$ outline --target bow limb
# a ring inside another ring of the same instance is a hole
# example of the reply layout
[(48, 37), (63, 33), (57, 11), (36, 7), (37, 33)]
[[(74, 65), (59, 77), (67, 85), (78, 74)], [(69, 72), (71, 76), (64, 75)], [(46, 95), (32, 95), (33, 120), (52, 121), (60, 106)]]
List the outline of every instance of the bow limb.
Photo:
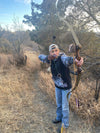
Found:
[(66, 20), (64, 19), (60, 16), (59, 17), (59, 13), (58, 15), (59, 19), (65, 23), (69, 28), (71, 32), (75, 42), (78, 47), (81, 48), (81, 44), (80, 44), (77, 36), (73, 29), (72, 25)]
[(69, 94), (73, 92), (78, 86), (81, 76), (81, 73), (79, 73), (76, 79), (76, 81), (75, 85), (72, 90), (68, 92), (67, 96), (67, 100), (69, 100)]

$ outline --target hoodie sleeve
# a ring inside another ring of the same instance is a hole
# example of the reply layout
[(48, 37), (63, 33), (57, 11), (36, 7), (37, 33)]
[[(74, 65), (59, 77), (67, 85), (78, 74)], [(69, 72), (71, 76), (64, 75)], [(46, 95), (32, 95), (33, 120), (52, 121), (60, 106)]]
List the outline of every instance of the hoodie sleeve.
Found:
[(50, 63), (49, 59), (48, 61), (48, 56), (46, 55), (41, 54), (37, 57), (44, 63)]
[(67, 67), (73, 64), (73, 57), (68, 56), (64, 54), (64, 55), (61, 56), (61, 59), (64, 65)]

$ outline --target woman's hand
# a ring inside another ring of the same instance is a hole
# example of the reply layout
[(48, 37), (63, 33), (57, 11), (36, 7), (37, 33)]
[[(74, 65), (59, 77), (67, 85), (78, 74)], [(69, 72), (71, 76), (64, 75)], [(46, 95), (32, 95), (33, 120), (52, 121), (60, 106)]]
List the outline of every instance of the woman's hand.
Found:
[(56, 55), (48, 55), (48, 60), (54, 60), (56, 57)]
[(80, 60), (75, 59), (75, 64), (79, 67), (81, 67), (82, 66), (84, 61), (83, 62), (83, 58), (82, 56)]

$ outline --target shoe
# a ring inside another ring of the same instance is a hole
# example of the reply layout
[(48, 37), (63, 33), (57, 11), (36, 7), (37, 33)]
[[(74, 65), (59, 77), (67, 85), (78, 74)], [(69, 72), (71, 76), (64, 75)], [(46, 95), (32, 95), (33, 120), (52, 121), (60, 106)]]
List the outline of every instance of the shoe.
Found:
[(61, 120), (60, 120), (55, 119), (51, 121), (55, 124), (56, 124), (61, 122)]

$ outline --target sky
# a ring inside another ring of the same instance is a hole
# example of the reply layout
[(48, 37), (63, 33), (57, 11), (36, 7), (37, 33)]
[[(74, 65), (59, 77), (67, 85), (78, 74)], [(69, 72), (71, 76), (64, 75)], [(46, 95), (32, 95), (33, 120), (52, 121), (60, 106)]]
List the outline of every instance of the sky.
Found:
[[(15, 19), (16, 17), (21, 24), (24, 19), (24, 17), (22, 16), (27, 15), (31, 15), (31, 3), (30, 5), (31, 0), (0, 0), (0, 25), (3, 27), (7, 26), (10, 27), (13, 23), (14, 17)], [(32, 0), (35, 2), (39, 4), (41, 4), (43, 0)]]

